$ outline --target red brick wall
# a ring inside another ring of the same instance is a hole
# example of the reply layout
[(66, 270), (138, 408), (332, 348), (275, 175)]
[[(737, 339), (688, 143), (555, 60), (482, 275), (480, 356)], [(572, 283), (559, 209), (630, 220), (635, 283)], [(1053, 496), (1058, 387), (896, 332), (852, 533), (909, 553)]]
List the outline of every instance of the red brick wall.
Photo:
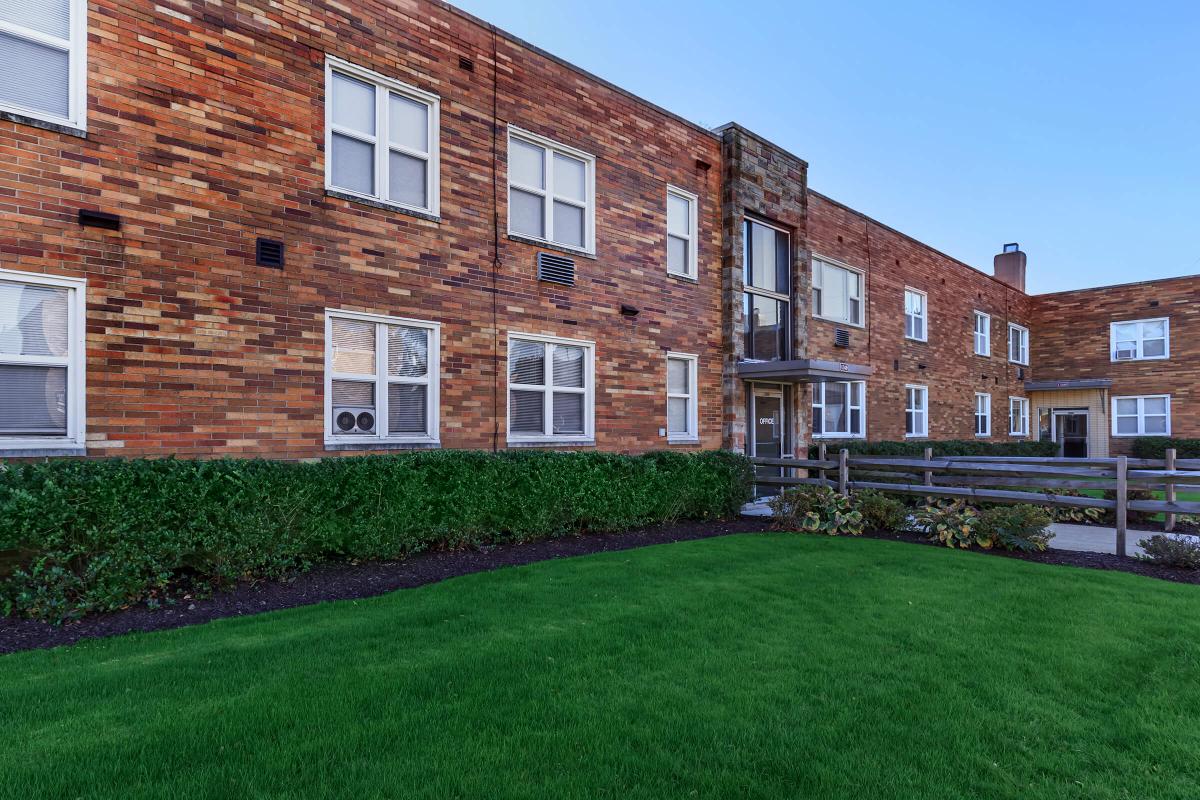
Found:
[[(867, 381), (867, 438), (874, 440), (903, 440), (905, 432), (905, 384), (928, 385), (930, 439), (974, 439), (974, 393), (989, 392), (992, 396), (992, 441), (1008, 441), (1008, 397), (1026, 395), (1016, 366), (1007, 360), (1007, 321), (1028, 326), (1030, 321), (1029, 297), (971, 267), (811, 190), (808, 211), (809, 248), (814, 255), (838, 260), (865, 273), (866, 311), (865, 328), (852, 327), (812, 317), (809, 322), (808, 357), (872, 366), (874, 373)], [(905, 339), (904, 294), (906, 286), (925, 292), (928, 298), (928, 342)], [(973, 313), (976, 309), (992, 315), (992, 357), (986, 358), (973, 354)], [(834, 347), (834, 330), (840, 326), (851, 331), (851, 347)], [(1031, 331), (1031, 344), (1036, 347), (1039, 333)], [(1026, 379), (1032, 379), (1032, 371), (1026, 368)]]
[[(1112, 379), (1111, 396), (1165, 394), (1171, 395), (1172, 435), (1187, 438), (1200, 437), (1200, 375), (1195, 366), (1200, 358), (1200, 276), (1039, 295), (1032, 298), (1037, 335), (1032, 353), (1040, 380)], [(1169, 318), (1170, 357), (1166, 360), (1112, 362), (1110, 352), (1110, 323), (1153, 318)], [(1111, 439), (1112, 454), (1128, 454), (1132, 440), (1120, 437)]]
[[(441, 436), (444, 447), (490, 448), (495, 424), (505, 433), (504, 339), (510, 330), (595, 340), (597, 447), (633, 451), (665, 446), (665, 352), (673, 350), (699, 354), (702, 447), (721, 446), (720, 152), (718, 138), (500, 34), (493, 72), (493, 32), (460, 13), (433, 2), (356, 2), (351, 16), (344, 5), (316, 0), (244, 0), (236, 5), (168, 0), (92, 0), (89, 24), (88, 136), (84, 139), (0, 121), (0, 268), (87, 277), (87, 426), (90, 455), (258, 455), (304, 458), (323, 454), (323, 309), (333, 307), (442, 322)], [(441, 96), (441, 223), (329, 197), (324, 192), (324, 61), (330, 53)], [(534, 247), (506, 239), (505, 127), (509, 122), (593, 154), (597, 160), (596, 259), (578, 258), (578, 284), (566, 289), (534, 281)], [(699, 283), (668, 277), (665, 271), (665, 196), (667, 182), (700, 195)], [(284, 271), (254, 266), (254, 237), (281, 238), (288, 247)], [(119, 213), (125, 222), (120, 233), (79, 227), (74, 216), (80, 207)], [(500, 125), (496, 192), (492, 185), (492, 103)], [(493, 211), (501, 221), (499, 267), (493, 276)], [(493, 352), (499, 336), (499, 408), (493, 406)], [(619, 315), (623, 302), (642, 309), (634, 320)], [(460, 55), (474, 60), (474, 73), (459, 68)]]

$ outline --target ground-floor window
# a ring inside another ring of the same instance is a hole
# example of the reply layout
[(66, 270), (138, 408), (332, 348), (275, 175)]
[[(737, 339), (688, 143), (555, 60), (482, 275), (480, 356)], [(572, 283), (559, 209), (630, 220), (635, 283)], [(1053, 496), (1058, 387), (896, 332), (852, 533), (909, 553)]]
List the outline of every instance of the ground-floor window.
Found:
[(510, 335), (508, 364), (509, 386), (508, 437), (509, 442), (590, 442), (594, 436), (594, 343), (514, 333)]
[(667, 360), (667, 432), (669, 441), (695, 441), (698, 437), (697, 388), (697, 356), (688, 354), (668, 353)]
[(1153, 395), (1149, 396), (1113, 397), (1113, 436), (1169, 435), (1171, 431), (1170, 420), (1170, 395)]
[(865, 436), (865, 381), (830, 381), (813, 384), (812, 411), (813, 436), (817, 438), (852, 438)]
[(984, 393), (976, 393), (975, 398), (975, 436), (986, 437), (991, 435), (991, 399), (990, 394)]
[(326, 315), (326, 442), (339, 445), (388, 442), (407, 443), (436, 443), (438, 439), (438, 406), (439, 324), (354, 312), (329, 310)]
[(5, 270), (0, 270), (0, 450), (30, 450), (83, 447), (84, 443), (84, 302), (85, 281)]
[(907, 437), (923, 437), (928, 436), (928, 388), (920, 385), (907, 385), (906, 390), (906, 403), (905, 416)]
[(1019, 397), (1010, 397), (1010, 435), (1017, 436), (1028, 436), (1029, 432), (1029, 403), (1028, 399)]

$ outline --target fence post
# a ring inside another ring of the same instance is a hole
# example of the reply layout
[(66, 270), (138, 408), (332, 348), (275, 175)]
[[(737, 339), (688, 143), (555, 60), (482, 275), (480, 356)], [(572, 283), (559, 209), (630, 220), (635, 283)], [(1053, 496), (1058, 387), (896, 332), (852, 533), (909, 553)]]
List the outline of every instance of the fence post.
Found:
[[(1166, 449), (1165, 469), (1173, 472), (1176, 468), (1176, 461), (1177, 453), (1175, 448)], [(1165, 487), (1165, 498), (1167, 502), (1175, 502), (1177, 498), (1176, 485), (1168, 481)], [(1174, 531), (1176, 524), (1176, 515), (1172, 513), (1167, 513), (1165, 519), (1165, 531), (1170, 532)]]
[(1121, 557), (1126, 556), (1126, 537), (1128, 506), (1128, 458), (1120, 455), (1117, 460), (1116, 473), (1116, 554)]
[[(827, 444), (823, 442), (818, 445), (818, 460), (824, 461), (827, 460)], [(826, 481), (828, 477), (825, 469), (822, 469), (817, 472), (819, 477), (822, 481)]]
[[(926, 470), (924, 473), (924, 485), (929, 486), (933, 485), (933, 470)], [(924, 460), (929, 463), (933, 458), (933, 447), (926, 447), (924, 451)]]
[(838, 475), (839, 493), (844, 495), (848, 494), (849, 488), (849, 468), (848, 463), (849, 453), (848, 449), (841, 449), (839, 455), (839, 464)]

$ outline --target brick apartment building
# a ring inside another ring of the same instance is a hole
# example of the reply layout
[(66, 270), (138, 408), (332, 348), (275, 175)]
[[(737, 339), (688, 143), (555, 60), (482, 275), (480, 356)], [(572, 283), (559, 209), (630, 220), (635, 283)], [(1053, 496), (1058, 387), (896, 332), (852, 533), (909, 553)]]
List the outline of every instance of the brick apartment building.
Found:
[(1055, 437), (1068, 454), (1106, 454), (1138, 433), (1200, 434), (1188, 333), (1200, 280), (1182, 279), (1037, 297), (1025, 294), (1023, 252), (1002, 253), (991, 277), (808, 188), (806, 162), (735, 124), (707, 131), (437, 0), (46, 0), (0, 8), (0, 457), (255, 455), (294, 458), (415, 448), (593, 447), (618, 451), (731, 447), (763, 455), (799, 452), (810, 440)]

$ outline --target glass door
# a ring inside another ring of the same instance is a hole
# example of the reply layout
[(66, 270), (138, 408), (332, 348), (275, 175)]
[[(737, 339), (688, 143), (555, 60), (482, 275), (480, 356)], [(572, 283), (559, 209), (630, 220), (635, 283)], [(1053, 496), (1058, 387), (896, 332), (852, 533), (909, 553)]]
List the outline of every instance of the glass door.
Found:
[(1079, 410), (1061, 411), (1056, 410), (1053, 415), (1053, 432), (1054, 440), (1058, 445), (1060, 457), (1075, 458), (1088, 458), (1088, 412)]
[[(754, 457), (778, 459), (784, 457), (786, 440), (786, 411), (783, 387), (764, 387), (754, 386), (750, 393), (750, 451)], [(783, 467), (758, 466), (755, 473), (761, 477), (779, 477), (783, 475)], [(755, 488), (757, 497), (778, 495), (780, 487), (767, 485)]]

